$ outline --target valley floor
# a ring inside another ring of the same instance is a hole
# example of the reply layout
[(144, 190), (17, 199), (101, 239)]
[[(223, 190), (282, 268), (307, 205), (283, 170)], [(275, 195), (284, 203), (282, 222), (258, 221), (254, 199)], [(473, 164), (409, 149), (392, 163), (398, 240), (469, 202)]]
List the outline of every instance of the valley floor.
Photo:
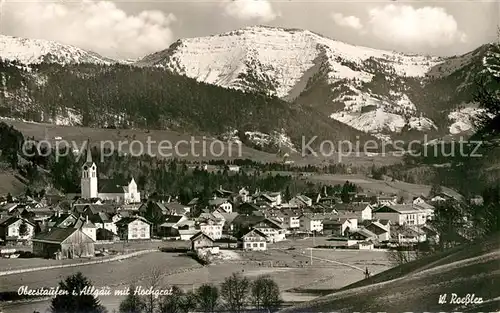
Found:
[[(151, 268), (159, 268), (164, 274), (161, 282), (163, 286), (177, 285), (186, 290), (190, 290), (208, 282), (219, 284), (233, 272), (240, 272), (251, 279), (264, 274), (270, 275), (280, 287), (284, 301), (288, 303), (307, 301), (324, 294), (325, 290), (336, 290), (364, 278), (363, 272), (355, 268), (368, 266), (374, 274), (390, 268), (384, 252), (376, 251), (331, 251), (313, 250), (314, 263), (305, 265), (310, 259), (309, 241), (297, 246), (296, 250), (289, 251), (281, 247), (262, 252), (229, 251), (231, 255), (236, 256), (209, 266), (202, 266), (192, 259), (181, 254), (157, 252), (117, 262), (53, 270), (0, 277), (0, 291), (15, 291), (21, 286), (26, 285), (32, 288), (56, 286), (59, 280), (79, 270), (94, 283), (95, 287), (109, 286), (113, 289), (121, 289), (131, 284), (147, 286)], [(30, 312), (37, 310), (43, 313), (50, 303), (46, 300), (37, 302), (3, 304), (4, 310), (13, 313)], [(122, 298), (115, 296), (101, 296), (101, 302), (111, 311), (117, 308)]]

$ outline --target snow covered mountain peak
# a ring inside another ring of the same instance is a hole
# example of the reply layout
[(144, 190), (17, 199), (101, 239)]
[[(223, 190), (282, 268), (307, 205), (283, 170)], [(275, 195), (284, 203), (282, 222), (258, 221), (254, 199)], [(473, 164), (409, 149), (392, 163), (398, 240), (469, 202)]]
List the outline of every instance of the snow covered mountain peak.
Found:
[(213, 36), (178, 40), (168, 49), (146, 57), (142, 60), (142, 64), (163, 66), (177, 72), (204, 82), (230, 88), (253, 90), (264, 87), (270, 89), (272, 94), (284, 98), (293, 93), (297, 93), (297, 88), (307, 71), (321, 63), (329, 68), (329, 77), (331, 82), (346, 79), (356, 79), (369, 80), (373, 73), (362, 64), (372, 59), (384, 64), (388, 71), (392, 71), (402, 76), (423, 76), (431, 67), (440, 62), (440, 58), (405, 54), (351, 45), (327, 38), (307, 30), (281, 28), (265, 26), (251, 26)]
[[(327, 85), (330, 89), (328, 103), (323, 104), (328, 115), (360, 130), (375, 133), (385, 130), (396, 133), (409, 123), (411, 115), (418, 117), (417, 108), (406, 95), (404, 86), (395, 83), (381, 95), (375, 92), (373, 82), (382, 76), (393, 81), (409, 78), (423, 79), (429, 70), (445, 60), (438, 57), (406, 54), (352, 45), (328, 38), (308, 30), (261, 26), (252, 26), (216, 35), (196, 38), (181, 39), (165, 50), (145, 57), (140, 63), (147, 66), (159, 66), (206, 83), (247, 91), (256, 91), (279, 97), (288, 101), (294, 101), (319, 84)], [(373, 118), (374, 113), (381, 122), (377, 124), (366, 122)], [(431, 128), (436, 127), (426, 119), (424, 124)], [(375, 109), (378, 111), (364, 116)]]
[(0, 35), (0, 58), (12, 61), (16, 61), (25, 64), (36, 64), (44, 62), (49, 63), (69, 64), (72, 63), (84, 63), (107, 64), (114, 63), (115, 61), (101, 56), (96, 53), (84, 50), (70, 45), (66, 45), (52, 41), (37, 39), (31, 39), (4, 35)]

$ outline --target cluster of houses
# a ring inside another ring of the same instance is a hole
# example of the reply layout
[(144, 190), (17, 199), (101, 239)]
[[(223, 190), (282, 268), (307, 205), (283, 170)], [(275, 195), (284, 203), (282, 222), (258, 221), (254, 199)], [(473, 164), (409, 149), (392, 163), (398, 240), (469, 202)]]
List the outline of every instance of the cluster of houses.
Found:
[(106, 243), (120, 241), (138, 241), (162, 239), (191, 240), (193, 249), (216, 246), (238, 247), (247, 250), (266, 250), (268, 245), (285, 240), (287, 236), (328, 236), (337, 240), (342, 244), (363, 249), (372, 247), (378, 243), (416, 243), (437, 238), (436, 233), (426, 222), (433, 218), (434, 210), (433, 203), (452, 196), (442, 194), (432, 199), (418, 197), (409, 203), (399, 204), (396, 196), (379, 195), (375, 197), (358, 193), (351, 193), (349, 203), (342, 203), (338, 195), (328, 195), (324, 192), (320, 193), (297, 195), (285, 202), (280, 192), (250, 191), (245, 187), (235, 191), (226, 190), (221, 187), (214, 190), (210, 199), (193, 199), (185, 205), (174, 199), (142, 201), (133, 177), (126, 186), (105, 182), (106, 190), (100, 189), (100, 181), (97, 177), (97, 168), (89, 153), (82, 169), (81, 194), (70, 199), (47, 192), (42, 198), (24, 197), (8, 202), (4, 200), (0, 209), (0, 240), (3, 244), (12, 243), (29, 243), (33, 245), (33, 254), (44, 257), (70, 258), (94, 256), (94, 243)]

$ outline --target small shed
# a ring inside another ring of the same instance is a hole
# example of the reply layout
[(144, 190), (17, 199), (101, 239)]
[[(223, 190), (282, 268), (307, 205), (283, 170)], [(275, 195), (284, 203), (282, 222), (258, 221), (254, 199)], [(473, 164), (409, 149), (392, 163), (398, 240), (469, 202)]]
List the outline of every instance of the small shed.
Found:
[(195, 251), (201, 248), (212, 248), (214, 245), (215, 240), (211, 238), (211, 237), (204, 233), (200, 231), (194, 235), (190, 238), (191, 244), (191, 248), (194, 252)]

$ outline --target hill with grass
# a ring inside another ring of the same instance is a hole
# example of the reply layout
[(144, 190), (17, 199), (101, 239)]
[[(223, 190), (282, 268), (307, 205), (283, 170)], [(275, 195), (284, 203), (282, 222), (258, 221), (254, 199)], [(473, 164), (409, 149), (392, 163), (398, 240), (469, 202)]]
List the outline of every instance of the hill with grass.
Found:
[[(500, 290), (496, 286), (500, 286), (500, 237), (498, 233), (485, 240), (461, 246), (396, 267), (341, 289), (329, 295), (295, 307), (282, 310), (280, 313), (305, 312), (497, 312), (500, 307)], [(482, 298), (482, 303), (455, 303), (451, 301), (453, 294), (462, 297), (474, 294), (476, 298)], [(439, 303), (439, 296), (445, 294), (447, 303)]]

